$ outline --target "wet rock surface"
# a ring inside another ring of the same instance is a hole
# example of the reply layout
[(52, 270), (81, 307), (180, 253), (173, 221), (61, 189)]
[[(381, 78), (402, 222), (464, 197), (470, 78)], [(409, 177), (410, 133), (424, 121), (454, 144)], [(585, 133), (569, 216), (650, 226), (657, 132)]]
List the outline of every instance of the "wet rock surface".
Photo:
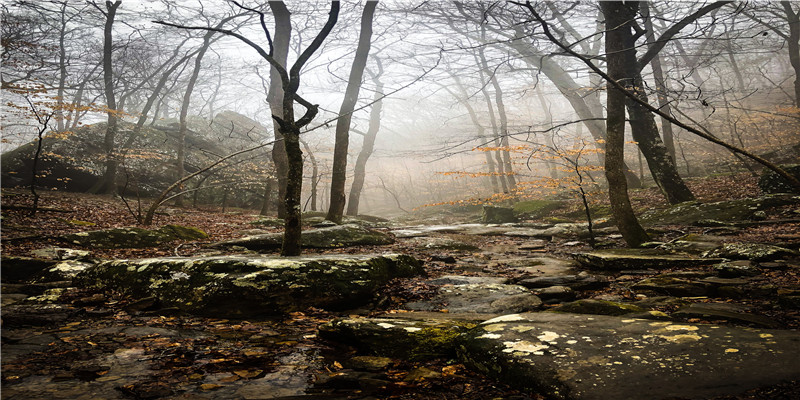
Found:
[(615, 249), (613, 250), (605, 250), (574, 254), (575, 259), (582, 265), (587, 268), (591, 269), (619, 271), (624, 270), (647, 269), (664, 269), (678, 267), (685, 267), (709, 265), (725, 261), (710, 254), (708, 258), (699, 258), (686, 255), (662, 254), (655, 250), (645, 249)]
[(614, 398), (637, 399), (699, 398), (739, 393), (752, 387), (800, 377), (800, 364), (793, 361), (800, 355), (800, 336), (797, 332), (740, 328), (724, 326), (652, 321), (619, 317), (548, 313), (530, 313), (518, 315), (509, 315), (486, 321), (466, 334), (459, 347), (460, 357), (486, 373), (513, 384), (555, 399), (605, 399)]
[(350, 256), (340, 255), (285, 258), (262, 256), (230, 256), (183, 258), (179, 257), (111, 261), (102, 263), (83, 272), (75, 280), (84, 287), (112, 287), (134, 297), (154, 297), (163, 305), (203, 315), (236, 316), (250, 316), (262, 314), (276, 314), (300, 310), (310, 306), (340, 308), (368, 301), (375, 290), (393, 278), (413, 276), (424, 273), (419, 262), (413, 257), (395, 254)]
[[(301, 233), (301, 246), (305, 248), (332, 248), (368, 245), (385, 245), (394, 243), (394, 239), (389, 234), (350, 224), (352, 225), (339, 225), (315, 229), (305, 230)], [(229, 247), (236, 246), (259, 251), (268, 251), (280, 249), (283, 238), (283, 233), (272, 233), (252, 236), (216, 243), (215, 247)]]

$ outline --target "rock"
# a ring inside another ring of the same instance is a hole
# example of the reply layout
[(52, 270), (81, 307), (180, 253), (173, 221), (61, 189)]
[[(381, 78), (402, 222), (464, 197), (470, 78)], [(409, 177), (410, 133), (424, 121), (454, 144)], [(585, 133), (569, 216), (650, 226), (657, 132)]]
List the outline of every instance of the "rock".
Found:
[(466, 364), (519, 389), (539, 394), (549, 399), (593, 400), (626, 399), (708, 398), (738, 394), (749, 389), (800, 378), (800, 349), (798, 332), (641, 320), (622, 317), (553, 313), (546, 312), (503, 316), (483, 323), (462, 336), (458, 348), (459, 356)]
[(525, 244), (519, 246), (519, 250), (537, 250), (544, 249), (546, 246), (548, 242), (544, 240), (538, 240), (534, 239), (528, 241), (527, 240)]
[(505, 284), (508, 280), (507, 278), (499, 277), (477, 276), (446, 275), (445, 275), (438, 278), (432, 279), (426, 282), (432, 285), (454, 285), (477, 284)]
[(772, 328), (776, 328), (780, 326), (778, 322), (770, 318), (765, 316), (748, 313), (746, 307), (728, 303), (693, 303), (679, 309), (672, 314), (673, 317), (687, 319), (696, 318), (708, 321), (714, 321), (723, 320), (738, 323), (751, 324), (761, 327)]
[(552, 286), (565, 286), (575, 290), (590, 290), (604, 287), (609, 285), (608, 280), (604, 277), (582, 273), (583, 274), (571, 275), (549, 276), (545, 276), (525, 279), (518, 282), (521, 285), (530, 288), (544, 288)]
[(423, 250), (445, 250), (468, 251), (475, 251), (480, 249), (472, 244), (449, 238), (435, 237), (436, 238), (428, 237), (421, 237), (409, 240), (409, 244), (414, 247)]
[(89, 251), (65, 248), (57, 247), (48, 247), (31, 251), (31, 253), (34, 257), (39, 258), (57, 260), (82, 260), (87, 258), (91, 255)]
[(73, 234), (63, 235), (62, 239), (74, 244), (94, 248), (108, 249), (121, 248), (135, 248), (154, 247), (175, 240), (195, 240), (207, 238), (207, 234), (196, 228), (177, 225), (166, 225), (156, 230), (152, 230), (135, 227), (118, 228), (81, 232)]
[(345, 343), (376, 355), (416, 361), (442, 357), (451, 358), (455, 355), (456, 339), (467, 330), (476, 326), (480, 321), (470, 318), (462, 321), (447, 313), (438, 318), (426, 318), (417, 320), (394, 318), (341, 318), (322, 325), (319, 327), (320, 336), (326, 339)]
[(3, 282), (23, 282), (31, 279), (53, 265), (57, 264), (57, 261), (47, 259), (26, 257), (10, 256), (3, 256), (0, 260), (0, 274)]
[(0, 295), (1, 302), (0, 303), (0, 307), (5, 307), (9, 305), (16, 304), (29, 297), (27, 294), (17, 293), (8, 293), (4, 291)]
[[(773, 171), (765, 168), (758, 181), (758, 185), (762, 192), (766, 194), (781, 193), (789, 193), (800, 194), (800, 190), (792, 185), (792, 184), (783, 177)], [(791, 165), (783, 165), (780, 167), (796, 178), (800, 180), (800, 165), (795, 164)]]
[(430, 256), (431, 261), (436, 261), (443, 262), (447, 264), (454, 264), (458, 261), (451, 255), (446, 255), (436, 254)]
[(392, 359), (387, 357), (365, 356), (356, 356), (345, 361), (342, 365), (346, 368), (375, 372), (386, 369), (393, 363)]
[(800, 198), (789, 195), (770, 195), (765, 197), (741, 199), (703, 204), (696, 202), (688, 202), (677, 204), (665, 210), (659, 210), (647, 212), (640, 217), (640, 222), (645, 225), (692, 225), (701, 220), (706, 220), (710, 219), (721, 222), (727, 222), (747, 220), (751, 219), (754, 213), (761, 210), (792, 204), (800, 203)]
[(333, 227), (339, 225), (335, 222), (327, 220), (323, 220), (323, 221), (311, 224), (311, 227), (316, 228), (320, 228)]
[(86, 287), (112, 287), (126, 294), (141, 297), (155, 296), (164, 306), (179, 308), (184, 311), (205, 315), (231, 317), (281, 313), (302, 310), (310, 306), (339, 308), (362, 304), (370, 300), (374, 291), (391, 279), (398, 277), (408, 277), (424, 273), (420, 263), (411, 256), (392, 254), (378, 255), (330, 255), (286, 258), (259, 256), (177, 257), (109, 261), (90, 268), (78, 275), (75, 281)]
[(634, 313), (641, 313), (646, 311), (635, 305), (603, 300), (588, 299), (584, 299), (561, 305), (551, 309), (549, 311), (581, 314), (614, 315), (616, 316)]
[(262, 227), (279, 228), (285, 226), (285, 221), (282, 219), (274, 217), (261, 216), (255, 220), (250, 222), (251, 225)]
[(521, 201), (514, 204), (513, 209), (514, 213), (522, 218), (531, 219), (540, 219), (550, 215), (555, 210), (566, 207), (566, 202), (558, 200), (530, 200), (528, 201)]
[(491, 206), (483, 206), (482, 223), (497, 224), (510, 223), (517, 222), (517, 219), (512, 208), (501, 207)]
[(735, 278), (745, 276), (756, 276), (761, 274), (761, 270), (750, 262), (746, 260), (736, 261), (717, 264), (713, 266), (714, 271), (722, 278)]
[[(394, 243), (394, 239), (389, 235), (381, 232), (368, 229), (355, 225), (340, 225), (330, 227), (306, 230), (301, 233), (301, 246), (307, 248), (331, 248), (366, 245), (384, 245)], [(284, 233), (272, 233), (219, 242), (213, 246), (224, 247), (238, 246), (253, 250), (275, 250), (281, 248)]]
[(534, 289), (534, 294), (538, 296), (540, 299), (546, 303), (556, 303), (560, 302), (569, 301), (575, 299), (576, 295), (575, 291), (571, 288), (566, 286), (552, 286), (535, 290)]
[(46, 269), (40, 273), (34, 279), (35, 282), (41, 282), (64, 281), (72, 280), (78, 274), (95, 264), (93, 264), (74, 260), (65, 260), (67, 261), (62, 261)]
[(712, 285), (687, 279), (665, 276), (658, 276), (652, 278), (646, 279), (639, 282), (632, 286), (632, 289), (638, 291), (649, 291), (672, 296), (685, 297), (708, 296)]
[(785, 257), (797, 256), (797, 252), (792, 250), (776, 246), (753, 243), (726, 243), (720, 248), (704, 253), (703, 257), (717, 257), (733, 259), (745, 259), (753, 261), (766, 261), (778, 259)]
[(45, 326), (50, 325), (64, 321), (77, 313), (77, 309), (63, 304), (13, 304), (2, 308), (2, 319), (4, 328), (19, 326)]
[(420, 367), (412, 370), (405, 376), (403, 380), (407, 382), (411, 382), (423, 380), (428, 379), (436, 379), (442, 377), (442, 373), (433, 370), (425, 367)]
[(706, 251), (714, 249), (720, 246), (722, 242), (725, 238), (718, 236), (693, 234), (689, 234), (657, 247), (657, 249), (663, 251), (671, 253), (680, 252), (696, 254)]
[(690, 267), (707, 265), (722, 262), (722, 259), (698, 258), (687, 256), (658, 254), (658, 252), (650, 249), (614, 249), (612, 250), (601, 250), (585, 253), (577, 253), (573, 255), (576, 260), (584, 266), (591, 269), (608, 270), (645, 269), (651, 268), (656, 269), (663, 269), (681, 267)]
[(509, 285), (490, 283), (478, 283), (474, 284), (450, 285), (439, 288), (436, 296), (430, 300), (412, 302), (405, 304), (408, 309), (418, 311), (435, 311), (443, 309), (456, 313), (463, 312), (490, 313), (494, 314), (501, 313), (523, 312), (511, 310), (534, 310), (541, 307), (542, 303), (540, 299), (524, 287), (517, 285)]

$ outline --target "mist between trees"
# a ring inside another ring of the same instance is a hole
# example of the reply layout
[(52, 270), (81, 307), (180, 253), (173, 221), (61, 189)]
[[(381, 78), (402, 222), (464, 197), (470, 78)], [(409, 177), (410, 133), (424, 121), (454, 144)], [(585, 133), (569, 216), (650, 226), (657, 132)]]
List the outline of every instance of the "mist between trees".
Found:
[[(695, 199), (685, 179), (717, 173), (771, 169), (781, 173), (780, 163), (796, 160), (800, 143), (800, 5), (795, 2), (746, 3), (604, 2), (363, 2), (161, 1), (148, 2), (7, 1), (2, 7), (2, 84), (3, 186), (97, 192), (122, 196), (142, 224), (150, 224), (160, 205), (242, 207), (285, 218), (287, 235), (298, 239), (300, 211), (322, 211), (330, 221), (341, 222), (343, 214), (402, 215), (429, 207), (509, 204), (528, 199), (579, 196), (588, 203), (609, 202), (626, 241), (633, 246), (647, 239), (627, 201), (627, 190), (657, 185), (667, 204)], [(283, 254), (299, 254), (300, 248), (288, 247)]]

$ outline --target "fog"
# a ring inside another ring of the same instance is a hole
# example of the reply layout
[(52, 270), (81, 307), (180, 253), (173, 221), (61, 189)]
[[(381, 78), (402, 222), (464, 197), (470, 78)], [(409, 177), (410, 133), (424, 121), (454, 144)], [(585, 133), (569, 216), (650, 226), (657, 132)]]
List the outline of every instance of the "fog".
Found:
[[(547, 196), (574, 188), (576, 172), (592, 191), (603, 188), (602, 155), (607, 84), (580, 59), (566, 53), (544, 35), (543, 27), (523, 5), (507, 2), (441, 2), (381, 1), (375, 13), (369, 55), (350, 129), (347, 188), (377, 101), (383, 106), (373, 153), (368, 160), (359, 213), (397, 216), (431, 204), (481, 204)], [(790, 32), (791, 15), (779, 3), (731, 3), (701, 13), (711, 3), (655, 2), (635, 18), (636, 54), (640, 57), (656, 44), (664, 46), (641, 70), (643, 89), (650, 103), (687, 125), (780, 163), (797, 157), (783, 154), (798, 143), (797, 79), (800, 75), (797, 32)], [(106, 122), (102, 59), (105, 3), (9, 2), (3, 6), (3, 153), (36, 139), (38, 122), (31, 110), (53, 114), (46, 131), (78, 132), (82, 127)], [(135, 125), (154, 89), (159, 91), (146, 123), (165, 126), (180, 122), (181, 107), (194, 63), (205, 29), (188, 30), (154, 21), (187, 27), (215, 27), (225, 18), (241, 13), (221, 26), (267, 49), (269, 45), (256, 11), (263, 11), (264, 25), (273, 36), (276, 24), (266, 2), (185, 1), (122, 2), (113, 25), (113, 81), (122, 120)], [(305, 156), (302, 204), (309, 210), (313, 155), (319, 179), (317, 209), (326, 211), (333, 162), (334, 134), (357, 45), (364, 2), (345, 2), (333, 30), (300, 71), (299, 96), (320, 108), (316, 117), (301, 130)], [(189, 129), (202, 136), (200, 120), (210, 125), (221, 111), (233, 111), (260, 123), (248, 143), (242, 142), (227, 152), (274, 140), (275, 127), (267, 98), (270, 65), (260, 54), (233, 34), (216, 32), (201, 63), (187, 114), (195, 123)], [(607, 65), (603, 19), (597, 3), (536, 3), (531, 4), (561, 41), (604, 71)], [(761, 168), (755, 163), (674, 125), (668, 138), (664, 119), (654, 118), (682, 177)], [(290, 66), (312, 42), (328, 17), (329, 2), (287, 2), (292, 24), (288, 61)], [(646, 186), (656, 184), (628, 128), (625, 149), (626, 165)], [(277, 175), (267, 152), (252, 161), (265, 172), (249, 176), (245, 164), (231, 163), (243, 182), (268, 181)], [(162, 89), (155, 85), (164, 70), (188, 54)], [(159, 153), (168, 164), (176, 151), (163, 147)], [(659, 62), (663, 81), (654, 74), (653, 61)], [(42, 87), (42, 91), (20, 90), (23, 85)], [(205, 201), (219, 202), (210, 188)], [(376, 75), (384, 87), (376, 98)], [(298, 118), (307, 109), (295, 103)], [(786, 3), (797, 14), (797, 3)], [(74, 110), (94, 104), (96, 108)]]

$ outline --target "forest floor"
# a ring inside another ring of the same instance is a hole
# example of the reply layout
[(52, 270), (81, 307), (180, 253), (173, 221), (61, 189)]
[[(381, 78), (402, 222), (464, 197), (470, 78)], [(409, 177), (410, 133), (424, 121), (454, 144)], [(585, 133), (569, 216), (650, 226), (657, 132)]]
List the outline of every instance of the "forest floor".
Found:
[[(42, 327), (18, 327), (2, 330), (2, 345), (21, 343), (28, 337), (40, 338), (10, 363), (3, 356), (2, 379), (3, 399), (78, 398), (228, 398), (232, 384), (268, 376), (285, 384), (284, 398), (304, 398), (296, 390), (318, 391), (314, 398), (478, 399), (535, 399), (541, 396), (521, 393), (471, 370), (451, 358), (420, 362), (395, 360), (380, 375), (392, 384), (366, 389), (363, 382), (342, 382), (322, 390), (297, 381), (298, 376), (312, 377), (344, 370), (348, 359), (357, 354), (355, 350), (317, 338), (317, 326), (336, 317), (350, 314), (371, 315), (388, 312), (403, 312), (405, 302), (429, 298), (435, 290), (421, 278), (393, 280), (365, 307), (343, 313), (312, 309), (278, 318), (247, 321), (203, 318), (180, 314), (164, 315), (135, 309), (137, 299), (125, 297), (112, 290), (100, 292), (77, 288), (62, 295), (61, 300), (82, 311), (70, 319)], [(120, 200), (105, 196), (57, 192), (42, 193), (39, 211), (35, 217), (28, 215), (32, 197), (26, 191), (2, 191), (2, 253), (6, 256), (29, 256), (32, 250), (48, 247), (70, 247), (56, 237), (68, 233), (135, 225), (135, 219)], [(92, 257), (105, 259), (192, 255), (208, 243), (235, 238), (254, 227), (249, 223), (258, 217), (252, 211), (203, 208), (165, 208), (158, 214), (154, 225), (177, 224), (198, 227), (210, 235), (208, 240), (171, 242), (154, 248), (92, 250)], [(390, 251), (414, 255), (424, 262), (429, 277), (453, 274), (484, 274), (513, 277), (514, 273), (489, 260), (527, 256), (531, 251), (520, 251), (524, 238), (496, 237), (469, 237), (469, 242), (478, 246), (482, 251), (457, 254), (458, 263), (443, 262), (438, 255), (401, 242), (385, 247), (331, 249), (316, 253), (354, 253)], [(688, 181), (700, 201), (707, 202), (758, 195), (758, 189), (751, 175), (736, 175)], [(747, 227), (725, 240), (767, 243), (800, 239), (800, 223), (790, 222)], [(800, 383), (791, 382), (721, 399), (779, 399), (800, 398)], [(800, 312), (771, 308), (764, 302), (742, 300), (779, 323), (783, 329), (800, 329)], [(139, 380), (115, 385), (117, 370), (99, 368), (90, 360), (111, 356), (127, 369), (138, 368)], [(536, 253), (566, 257), (569, 253), (590, 250), (585, 243), (572, 240), (554, 240)], [(635, 209), (666, 207), (656, 188), (631, 192)], [(778, 285), (800, 283), (795, 270), (770, 272), (768, 278)], [(675, 227), (658, 240), (666, 241), (687, 233), (701, 233), (701, 227)], [(612, 285), (590, 296), (627, 296)], [(263, 398), (257, 391), (249, 394), (239, 386), (238, 398)], [(109, 392), (97, 392), (90, 382), (106, 381)], [(767, 218), (781, 218), (794, 210), (777, 210)], [(476, 270), (464, 266), (477, 261), (481, 267)], [(618, 237), (609, 247), (624, 246)]]

